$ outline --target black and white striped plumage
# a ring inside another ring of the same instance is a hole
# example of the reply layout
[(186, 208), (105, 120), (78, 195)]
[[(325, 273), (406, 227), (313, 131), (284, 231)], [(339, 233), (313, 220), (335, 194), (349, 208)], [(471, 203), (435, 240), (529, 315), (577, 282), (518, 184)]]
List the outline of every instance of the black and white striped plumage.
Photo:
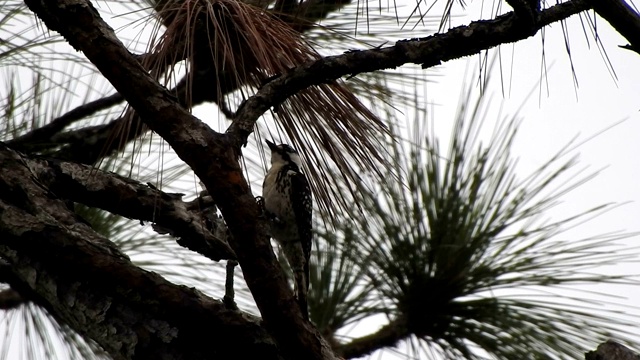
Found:
[(271, 150), (271, 167), (265, 177), (263, 184), (263, 194), (265, 210), (271, 219), (271, 235), (281, 246), (294, 275), (294, 292), (304, 317), (308, 319), (307, 295), (309, 284), (309, 261), (312, 243), (312, 196), (308, 182), (301, 170), (301, 161), (297, 152), (287, 144), (276, 145), (268, 140), (266, 142)]

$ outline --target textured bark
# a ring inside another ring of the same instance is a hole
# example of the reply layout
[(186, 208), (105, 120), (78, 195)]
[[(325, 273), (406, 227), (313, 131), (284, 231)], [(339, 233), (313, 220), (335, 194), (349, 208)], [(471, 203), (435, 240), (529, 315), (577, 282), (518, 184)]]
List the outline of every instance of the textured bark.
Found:
[(324, 359), (333, 357), (329, 348), (315, 328), (302, 318), (284, 274), (274, 255), (266, 230), (266, 221), (258, 219), (258, 208), (241, 170), (238, 160), (240, 151), (238, 142), (230, 141), (230, 135), (216, 133), (181, 107), (173, 96), (152, 78), (116, 37), (113, 31), (101, 18), (91, 4), (81, 0), (40, 1), (28, 0), (27, 4), (43, 21), (49, 29), (60, 32), (74, 48), (82, 51), (125, 98), (145, 123), (171, 145), (181, 159), (187, 163), (202, 181), (220, 209), (233, 237), (232, 247), (237, 256), (247, 283), (260, 310), (266, 325), (285, 357), (292, 359)]
[[(234, 259), (236, 255), (224, 239), (215, 236), (207, 228), (205, 219), (201, 215), (197, 206), (183, 202), (180, 194), (168, 194), (149, 186), (113, 173), (101, 171), (86, 165), (55, 160), (33, 159), (22, 157), (24, 164), (30, 168), (33, 176), (39, 179), (40, 184), (44, 185), (59, 198), (102, 209), (127, 218), (152, 222), (157, 226), (165, 229), (178, 239), (179, 244), (215, 261), (223, 259)], [(12, 151), (0, 146), (6, 152)], [(212, 224), (219, 227), (224, 224)]]
[(635, 353), (631, 350), (620, 344), (614, 341), (610, 340), (606, 342), (599, 345), (595, 351), (591, 351), (585, 354), (585, 360), (640, 360), (640, 356)]
[(48, 309), (55, 317), (83, 335), (93, 339), (116, 359), (201, 359), (241, 357), (278, 359), (277, 347), (257, 319), (237, 311), (228, 309), (220, 302), (207, 297), (196, 290), (170, 283), (158, 275), (136, 267), (109, 240), (98, 235), (45, 186), (29, 162), (17, 153), (5, 148), (0, 155), (3, 170), (0, 174), (0, 255), (8, 263), (15, 278), (10, 283), (15, 290), (27, 287), (30, 291), (30, 299)]

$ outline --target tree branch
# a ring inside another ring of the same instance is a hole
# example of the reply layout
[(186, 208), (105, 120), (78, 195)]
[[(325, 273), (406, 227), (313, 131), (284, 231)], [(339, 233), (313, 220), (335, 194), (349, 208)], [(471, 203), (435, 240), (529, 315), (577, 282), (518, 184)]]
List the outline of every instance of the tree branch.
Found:
[(138, 268), (108, 240), (97, 234), (48, 189), (41, 183), (28, 163), (16, 151), (0, 151), (0, 163), (4, 164), (0, 177), (0, 255), (10, 266), (16, 280), (10, 284), (21, 294), (20, 286), (34, 293), (26, 297), (43, 306), (58, 319), (82, 335), (93, 339), (115, 358), (162, 359), (243, 358), (261, 358), (278, 359), (277, 349), (271, 338), (254, 317), (230, 310), (222, 303), (209, 298), (194, 289), (173, 284), (156, 274)]
[(236, 113), (236, 117), (226, 133), (234, 135), (234, 141), (239, 144), (245, 143), (258, 118), (270, 108), (276, 106), (297, 92), (308, 87), (329, 82), (346, 75), (354, 76), (361, 73), (393, 68), (410, 63), (421, 64), (423, 68), (433, 67), (447, 61), (475, 54), (482, 50), (489, 49), (499, 45), (518, 41), (535, 35), (539, 29), (554, 22), (561, 20), (590, 8), (590, 4), (585, 0), (574, 0), (553, 6), (540, 12), (538, 20), (533, 28), (528, 24), (523, 24), (512, 11), (493, 20), (484, 20), (473, 22), (469, 25), (454, 28), (443, 34), (436, 34), (425, 38), (399, 41), (393, 46), (360, 51), (351, 51), (341, 55), (326, 57), (300, 66), (268, 83), (254, 95), (243, 103)]
[(238, 162), (240, 148), (231, 142), (228, 135), (216, 133), (181, 107), (169, 91), (156, 82), (126, 49), (90, 3), (82, 0), (26, 0), (27, 5), (50, 29), (61, 33), (73, 47), (84, 52), (87, 57), (125, 98), (145, 123), (171, 145), (179, 157), (188, 164), (202, 181), (220, 209), (233, 237), (232, 246), (238, 258), (248, 285), (270, 332), (276, 340), (283, 355), (292, 359), (322, 359), (333, 358), (331, 350), (311, 324), (304, 321), (281, 268), (274, 255), (267, 233), (267, 222), (263, 219), (258, 221), (258, 208)]
[[(0, 309), (4, 310), (8, 310), (30, 301), (37, 303), (41, 303), (40, 298), (32, 289), (23, 285), (13, 272), (10, 264), (4, 259), (0, 258), (0, 283), (7, 284), (10, 288), (3, 290), (0, 294), (0, 303)], [(47, 306), (43, 304), (42, 306)]]
[(45, 148), (48, 148), (52, 137), (74, 122), (79, 120), (96, 112), (110, 107), (123, 101), (125, 99), (118, 93), (116, 93), (79, 106), (59, 117), (54, 119), (47, 124), (31, 131), (17, 138), (13, 139), (8, 142), (9, 146), (19, 151), (26, 152), (38, 151), (45, 142)]
[[(147, 132), (148, 128), (141, 126), (138, 117), (134, 114), (133, 124), (131, 119), (127, 117), (119, 117), (104, 125), (92, 126), (57, 134), (51, 138), (47, 148), (58, 148), (54, 153), (48, 154), (59, 159), (87, 164), (95, 164), (103, 158), (123, 149), (129, 143), (137, 139)], [(194, 74), (192, 85), (192, 97), (188, 99), (188, 73), (171, 91), (178, 100), (181, 106), (188, 108), (206, 101), (214, 101), (218, 98), (217, 87), (211, 87), (210, 72)], [(231, 91), (234, 89), (223, 89), (223, 91)], [(135, 59), (140, 62), (139, 56)]]
[[(189, 209), (189, 204), (181, 201), (181, 194), (169, 194), (113, 173), (108, 173), (94, 168), (90, 166), (54, 160), (36, 160), (23, 157), (23, 161), (40, 181), (44, 185), (58, 197), (105, 210), (128, 218), (152, 222), (170, 231), (172, 235), (179, 238), (178, 243), (215, 261), (223, 259), (235, 259), (235, 253), (224, 240), (217, 238), (207, 229), (204, 218), (199, 214), (198, 209)], [(2, 151), (11, 151), (4, 148)]]
[(379, 349), (387, 347), (394, 347), (400, 341), (407, 338), (410, 334), (407, 328), (406, 322), (401, 320), (395, 320), (384, 326), (378, 331), (374, 333), (354, 340), (347, 344), (339, 346), (336, 350), (337, 352), (347, 359), (362, 357), (367, 355)]
[(610, 25), (629, 41), (630, 45), (626, 47), (640, 54), (640, 15), (623, 0), (588, 0), (597, 14), (609, 22)]

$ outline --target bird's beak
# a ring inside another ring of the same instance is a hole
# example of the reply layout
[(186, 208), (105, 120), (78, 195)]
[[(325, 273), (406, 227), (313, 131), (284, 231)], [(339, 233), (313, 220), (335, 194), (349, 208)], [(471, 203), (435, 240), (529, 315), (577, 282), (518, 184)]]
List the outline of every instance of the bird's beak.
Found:
[(266, 140), (266, 142), (269, 147), (271, 151), (276, 151), (274, 150), (278, 147), (275, 144), (268, 140)]

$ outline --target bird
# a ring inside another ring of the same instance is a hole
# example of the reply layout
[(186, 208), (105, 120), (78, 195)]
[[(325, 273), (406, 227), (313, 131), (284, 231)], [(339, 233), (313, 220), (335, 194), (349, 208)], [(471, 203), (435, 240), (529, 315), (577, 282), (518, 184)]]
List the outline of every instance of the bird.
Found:
[(270, 223), (271, 236), (281, 247), (294, 276), (294, 294), (304, 319), (308, 320), (309, 264), (312, 245), (312, 195), (308, 180), (302, 171), (302, 162), (297, 150), (286, 144), (277, 145), (270, 141), (265, 140), (271, 151), (271, 165), (263, 181), (263, 193), (264, 209)]

